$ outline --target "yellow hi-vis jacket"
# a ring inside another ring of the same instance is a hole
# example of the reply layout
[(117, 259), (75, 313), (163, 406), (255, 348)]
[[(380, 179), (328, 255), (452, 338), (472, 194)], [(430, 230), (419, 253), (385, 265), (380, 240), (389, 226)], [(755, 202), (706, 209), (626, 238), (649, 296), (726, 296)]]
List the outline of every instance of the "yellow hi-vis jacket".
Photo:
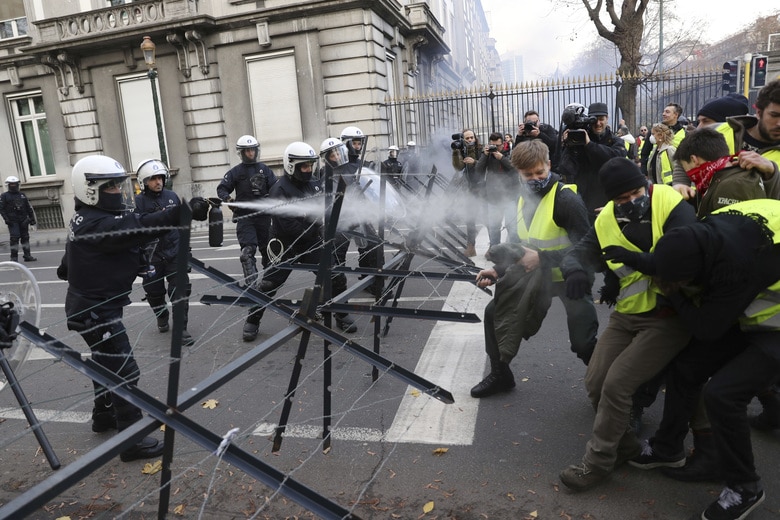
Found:
[[(576, 185), (569, 185), (556, 182), (541, 200), (532, 218), (530, 226), (526, 225), (523, 215), (524, 199), (521, 195), (518, 201), (517, 218), (517, 233), (520, 240), (525, 242), (541, 251), (557, 250), (567, 248), (572, 244), (565, 229), (556, 225), (553, 219), (553, 215), (555, 204), (555, 197), (559, 189), (571, 189), (576, 192)], [(563, 281), (563, 277), (559, 267), (551, 268), (552, 282)]]
[[(651, 278), (621, 263), (611, 261), (607, 261), (607, 266), (618, 276), (620, 283), (620, 292), (617, 298), (616, 311), (626, 314), (638, 314), (651, 311), (656, 308), (656, 297), (661, 291), (652, 283)], [(674, 189), (668, 185), (655, 184), (653, 188), (651, 199), (652, 246), (650, 252), (655, 249), (655, 245), (663, 234), (663, 226), (671, 211), (682, 201), (682, 196)], [(596, 219), (594, 226), (599, 243), (602, 249), (611, 245), (621, 246), (630, 251), (641, 252), (641, 250), (624, 236), (614, 215), (614, 202), (609, 201)]]
[[(714, 128), (723, 135), (728, 145), (730, 154), (733, 155), (739, 152), (739, 150), (735, 150), (735, 142), (734, 129), (726, 122), (718, 124), (718, 125)], [(778, 165), (780, 168), (780, 150), (773, 149), (761, 151), (761, 155)]]
[[(746, 331), (757, 330), (780, 330), (780, 279), (759, 294), (748, 306), (739, 320), (741, 329)], [(765, 226), (774, 232), (773, 241), (775, 245), (780, 243), (780, 204), (776, 201), (768, 199), (758, 199), (740, 202), (714, 211), (711, 214), (726, 213), (737, 213), (748, 216), (757, 215), (766, 220)]]

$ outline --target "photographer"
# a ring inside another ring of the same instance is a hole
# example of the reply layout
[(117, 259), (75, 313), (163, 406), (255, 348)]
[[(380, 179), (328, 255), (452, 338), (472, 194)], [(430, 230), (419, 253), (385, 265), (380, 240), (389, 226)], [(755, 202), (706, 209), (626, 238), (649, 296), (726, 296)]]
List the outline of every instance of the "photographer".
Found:
[(534, 110), (528, 110), (524, 115), (524, 120), (523, 124), (518, 125), (518, 132), (515, 139), (515, 146), (522, 142), (537, 139), (539, 139), (546, 144), (550, 152), (551, 158), (555, 156), (558, 134), (557, 130), (550, 125), (540, 122), (539, 114)]
[(608, 200), (598, 175), (599, 169), (610, 159), (617, 157), (626, 157), (626, 150), (622, 139), (613, 134), (608, 125), (608, 109), (605, 103), (596, 102), (591, 104), (586, 112), (582, 105), (575, 104), (567, 106), (562, 117), (562, 149), (558, 169), (567, 182), (576, 184), (578, 192), (585, 202), (591, 220), (595, 220), (595, 217)]
[(501, 153), (503, 139), (500, 133), (493, 132), (489, 137), (489, 144), (484, 147), (483, 154), (476, 164), (476, 173), (485, 178), (485, 198), (487, 202), (487, 224), (490, 246), (501, 244), (502, 221), (505, 221), (508, 242), (517, 242), (517, 204), (519, 193), (519, 175), (510, 162), (509, 156)]
[(476, 165), (482, 154), (482, 151), (475, 133), (469, 129), (465, 129), (459, 134), (453, 134), (451, 146), (452, 150), (452, 164), (456, 171), (462, 171), (469, 193), (479, 205), (465, 217), (465, 221), (467, 233), (467, 246), (464, 253), (467, 257), (476, 256), (475, 243), (477, 232), (475, 215), (481, 213), (482, 200), (484, 189), (484, 177), (477, 174)]

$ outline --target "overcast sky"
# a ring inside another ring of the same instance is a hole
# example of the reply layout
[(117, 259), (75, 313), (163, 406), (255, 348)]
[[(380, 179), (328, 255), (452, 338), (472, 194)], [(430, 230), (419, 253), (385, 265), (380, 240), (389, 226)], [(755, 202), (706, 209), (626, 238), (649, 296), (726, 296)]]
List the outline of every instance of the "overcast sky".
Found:
[[(489, 22), (491, 36), (497, 40), (497, 48), (500, 53), (514, 52), (523, 55), (525, 80), (533, 80), (550, 76), (559, 65), (562, 71), (569, 67), (571, 59), (598, 38), (595, 27), (589, 19), (584, 6), (577, 0), (572, 1), (575, 6), (564, 8), (554, 0), (481, 0)], [(775, 0), (741, 0), (735, 4), (734, 0), (664, 0), (664, 12), (676, 11), (689, 27), (706, 27), (703, 37), (704, 41), (711, 43), (736, 32), (761, 15), (767, 15), (777, 11)], [(705, 13), (716, 13), (716, 17), (704, 18)], [(656, 4), (659, 0), (650, 0)]]

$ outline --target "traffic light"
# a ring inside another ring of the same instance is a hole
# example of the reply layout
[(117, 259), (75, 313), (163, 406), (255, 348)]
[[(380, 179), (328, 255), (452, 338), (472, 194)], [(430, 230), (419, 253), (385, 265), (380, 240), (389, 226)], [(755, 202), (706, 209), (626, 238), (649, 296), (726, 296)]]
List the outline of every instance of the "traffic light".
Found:
[(725, 93), (738, 92), (739, 88), (739, 62), (736, 60), (730, 60), (723, 64), (723, 81), (722, 88)]
[(752, 87), (757, 88), (765, 86), (766, 82), (767, 68), (768, 60), (767, 56), (758, 55), (752, 57), (751, 72), (751, 79)]

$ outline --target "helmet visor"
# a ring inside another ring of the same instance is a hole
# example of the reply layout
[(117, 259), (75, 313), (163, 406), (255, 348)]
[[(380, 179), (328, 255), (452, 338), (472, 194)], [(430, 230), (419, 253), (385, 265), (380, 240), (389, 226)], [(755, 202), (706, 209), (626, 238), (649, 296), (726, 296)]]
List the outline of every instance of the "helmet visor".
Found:
[(116, 177), (105, 180), (99, 183), (98, 206), (111, 211), (132, 212), (135, 207), (134, 201), (135, 197), (132, 181), (128, 175), (121, 177)]
[(340, 144), (339, 146), (326, 150), (321, 154), (324, 160), (332, 167), (339, 167), (349, 162), (347, 148), (344, 144)]

